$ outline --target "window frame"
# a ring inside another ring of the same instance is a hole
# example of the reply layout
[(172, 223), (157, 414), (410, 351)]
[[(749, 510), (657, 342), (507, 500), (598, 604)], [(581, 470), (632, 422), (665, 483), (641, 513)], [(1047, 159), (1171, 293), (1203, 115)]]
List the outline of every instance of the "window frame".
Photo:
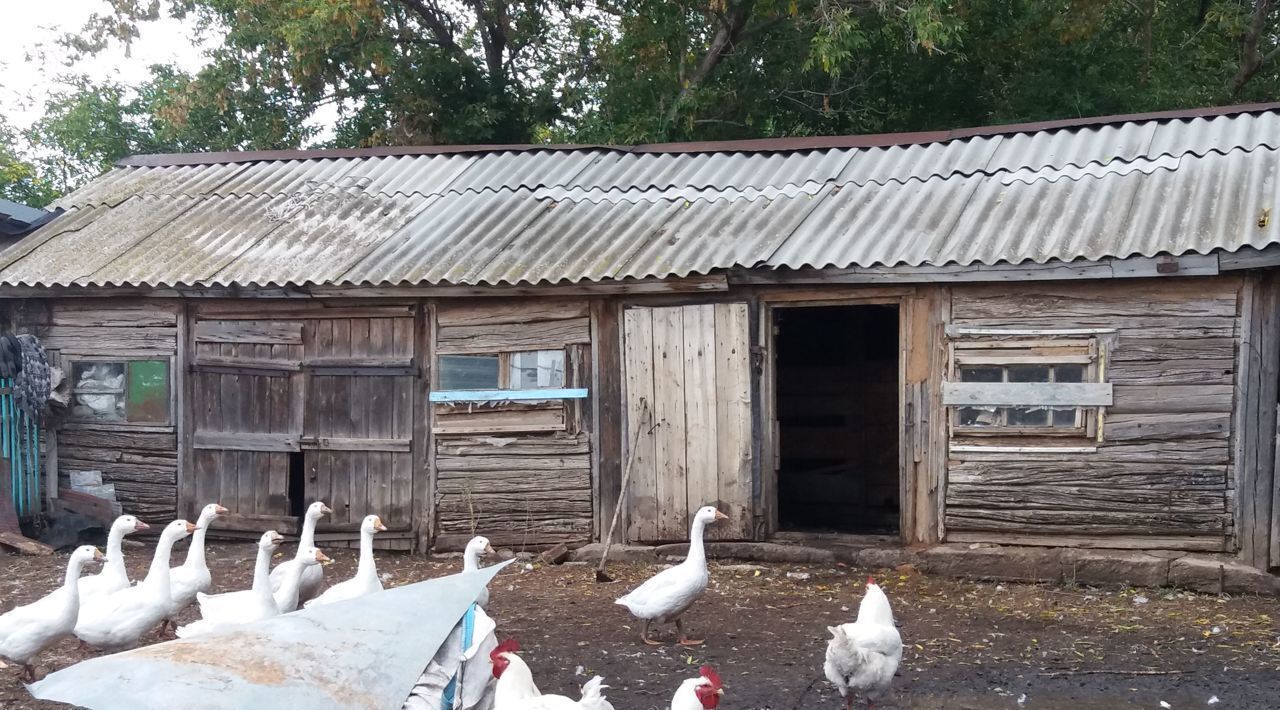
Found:
[[(441, 362), (444, 357), (469, 357), (496, 358), (498, 362), (497, 387), (484, 389), (430, 389), (428, 399), (434, 403), (522, 401), (529, 402), (587, 398), (586, 388), (572, 388), (567, 386), (569, 354), (567, 348), (539, 348), (530, 350), (513, 350), (488, 353), (444, 353), (436, 355), (434, 385), (438, 383), (439, 375), (442, 371)], [(511, 371), (515, 355), (541, 352), (560, 353), (561, 371), (561, 383), (557, 386), (525, 388), (511, 386)]]
[[(1106, 384), (1105, 370), (1108, 330), (1090, 330), (1034, 331), (948, 328), (948, 358), (946, 376), (948, 382), (961, 382), (960, 371), (964, 367), (985, 366), (1002, 369), (1002, 383), (1008, 383), (1008, 368), (1022, 366), (1083, 365), (1082, 384)], [(984, 426), (960, 424), (961, 411), (967, 407), (961, 403), (949, 403), (947, 415), (949, 439), (962, 444), (964, 439), (987, 440), (998, 438), (1021, 440), (1044, 438), (1056, 440), (1071, 439), (1090, 442), (1099, 440), (1106, 405), (1090, 404), (1062, 405), (1011, 404), (995, 405), (1003, 421), (1007, 422), (1008, 410), (1028, 406), (1047, 406), (1052, 411), (1069, 407), (1077, 412), (1075, 426), (1052, 426), (1052, 413), (1047, 424), (1042, 426), (1010, 425), (1006, 423)], [(1051, 377), (1056, 377), (1056, 370), (1051, 370)]]
[[(77, 423), (109, 425), (127, 427), (172, 427), (176, 425), (176, 409), (175, 356), (162, 354), (150, 355), (133, 354), (129, 355), (95, 355), (58, 353), (58, 365), (65, 371), (70, 387), (70, 403), (65, 421)], [(77, 365), (87, 364), (119, 364), (123, 366), (125, 377), (124, 385), (118, 396), (123, 396), (125, 403), (125, 414), (123, 419), (115, 419), (77, 415), (75, 411), (78, 393), (76, 373)], [(166, 369), (166, 379), (165, 416), (163, 421), (141, 421), (129, 419), (129, 397), (131, 370), (130, 364), (137, 362), (164, 362)]]

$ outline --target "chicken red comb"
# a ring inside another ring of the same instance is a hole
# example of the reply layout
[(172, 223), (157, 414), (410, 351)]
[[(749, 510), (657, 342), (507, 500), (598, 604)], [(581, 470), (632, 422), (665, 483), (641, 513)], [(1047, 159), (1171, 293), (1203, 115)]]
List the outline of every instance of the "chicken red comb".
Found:
[(520, 651), (520, 645), (518, 641), (514, 639), (506, 639), (498, 644), (490, 653), (491, 660), (496, 658), (503, 653), (514, 653)]
[(712, 687), (716, 689), (722, 688), (722, 682), (719, 676), (713, 668), (709, 665), (703, 665), (700, 669), (700, 675), (711, 683)]
[(867, 580), (867, 584), (868, 586), (873, 585), (875, 585), (875, 582), (873, 578), (874, 577), (868, 576)]

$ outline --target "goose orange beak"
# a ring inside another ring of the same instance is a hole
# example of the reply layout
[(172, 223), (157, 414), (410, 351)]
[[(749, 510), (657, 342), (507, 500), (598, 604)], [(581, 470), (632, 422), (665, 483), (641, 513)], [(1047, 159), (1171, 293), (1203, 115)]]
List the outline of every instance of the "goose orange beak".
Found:
[(189, 522), (188, 521), (185, 525), (186, 532), (189, 534), (194, 532), (197, 528), (196, 525)]
[(719, 521), (720, 520), (728, 520), (729, 517), (717, 509), (715, 515), (715, 520)]
[(94, 555), (93, 559), (99, 561), (105, 560), (105, 557), (101, 551), (95, 548)]
[(135, 531), (141, 531), (150, 529), (150, 526), (144, 522), (138, 520), (135, 526)]
[(316, 557), (317, 561), (322, 562), (327, 562), (331, 559), (321, 551), (317, 551)]
[(219, 515), (224, 515), (229, 513), (230, 511), (226, 508), (220, 505), (215, 505), (215, 512)]
[(380, 531), (386, 531), (387, 527), (383, 524), (380, 518), (376, 518), (374, 526), (374, 529)]

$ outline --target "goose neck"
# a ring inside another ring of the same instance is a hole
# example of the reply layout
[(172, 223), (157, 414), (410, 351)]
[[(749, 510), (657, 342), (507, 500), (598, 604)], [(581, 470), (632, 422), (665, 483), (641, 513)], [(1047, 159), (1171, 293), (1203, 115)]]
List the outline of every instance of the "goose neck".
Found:
[(271, 596), (270, 571), (270, 562), (273, 550), (269, 547), (259, 547), (255, 563), (254, 574), (252, 582), (252, 590), (256, 593), (261, 594), (265, 592), (266, 596)]
[(114, 575), (122, 576), (127, 574), (123, 561), (122, 550), (122, 541), (125, 533), (122, 527), (114, 526), (110, 529), (106, 549), (106, 561), (104, 565), (104, 573), (109, 572)]
[(299, 538), (298, 547), (299, 553), (315, 546), (314, 541), (315, 531), (317, 523), (317, 517), (309, 515), (306, 516), (301, 534)]
[(360, 542), (360, 548), (357, 572), (356, 576), (362, 579), (376, 578), (376, 569), (373, 552), (373, 533), (370, 531), (362, 531)]
[(157, 590), (163, 589), (167, 595), (170, 585), (170, 567), (172, 548), (175, 542), (174, 537), (167, 535), (161, 535), (147, 575), (143, 583)]
[(704, 544), (704, 534), (705, 524), (700, 520), (695, 520), (691, 526), (689, 551), (686, 560), (687, 563), (705, 566), (706, 560)]
[(183, 566), (190, 569), (199, 569), (206, 566), (205, 549), (205, 539), (208, 523), (197, 528), (193, 534), (190, 546)]

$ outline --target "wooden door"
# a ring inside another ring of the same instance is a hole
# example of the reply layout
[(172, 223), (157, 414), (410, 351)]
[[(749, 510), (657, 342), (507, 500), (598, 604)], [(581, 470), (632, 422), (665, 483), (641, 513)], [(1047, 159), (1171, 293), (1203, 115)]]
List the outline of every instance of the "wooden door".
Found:
[(232, 512), (219, 527), (256, 531), (273, 527), (283, 532), (293, 532), (297, 521), (289, 514), (296, 508), (289, 491), (290, 454), (298, 451), (302, 424), (303, 383), (300, 371), (302, 352), (302, 323), (295, 321), (198, 321), (194, 328), (195, 357), (192, 366), (193, 462), (196, 485), (188, 516), (207, 503), (216, 501)]
[(749, 539), (752, 535), (752, 428), (748, 310), (745, 303), (650, 308), (636, 307), (624, 311), (624, 353), (626, 373), (626, 447), (637, 441), (628, 495), (629, 540), (640, 542), (687, 540), (691, 513), (704, 505), (714, 505), (731, 518), (707, 529), (709, 539)]
[(308, 395), (304, 418), (302, 445), (305, 455), (307, 499), (322, 499), (335, 511), (320, 529), (355, 530), (364, 516), (376, 513), (393, 532), (412, 530), (413, 470), (413, 408), (419, 384), (413, 359), (413, 317), (316, 319), (307, 322), (303, 368), (308, 378)]

